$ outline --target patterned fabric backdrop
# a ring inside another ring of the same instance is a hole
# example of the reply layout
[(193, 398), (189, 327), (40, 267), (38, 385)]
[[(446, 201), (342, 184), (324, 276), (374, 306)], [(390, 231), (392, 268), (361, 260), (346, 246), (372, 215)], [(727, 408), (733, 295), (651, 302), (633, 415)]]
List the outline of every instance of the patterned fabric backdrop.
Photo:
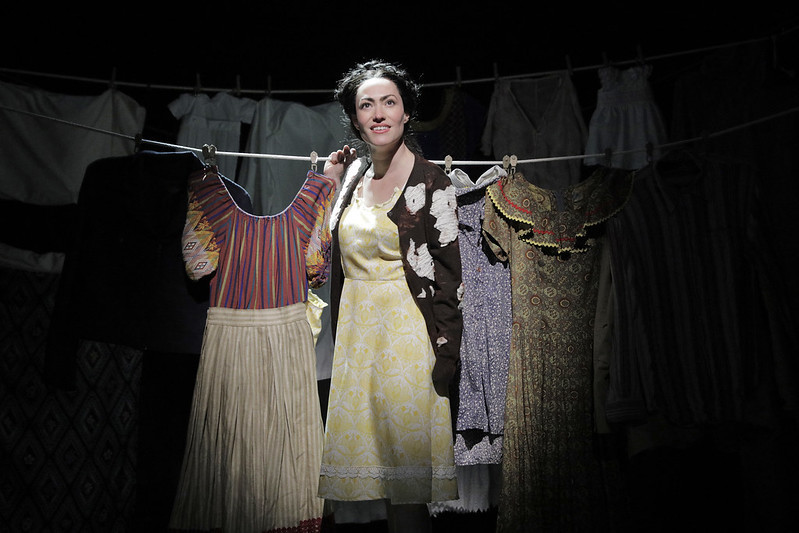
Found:
[(137, 405), (141, 367), (141, 352), (128, 347), (83, 341), (79, 352), (76, 391), (48, 390), (42, 379), (46, 339), (58, 284), (58, 275), (0, 268), (0, 530), (11, 533), (76, 531), (105, 533), (125, 531), (132, 517), (135, 502), (136, 446), (138, 419)]

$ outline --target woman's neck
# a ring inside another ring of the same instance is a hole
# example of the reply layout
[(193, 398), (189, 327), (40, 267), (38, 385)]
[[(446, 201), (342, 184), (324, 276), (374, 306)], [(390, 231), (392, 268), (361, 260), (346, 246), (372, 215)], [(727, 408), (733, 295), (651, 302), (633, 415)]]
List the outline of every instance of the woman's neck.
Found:
[(412, 153), (402, 141), (399, 145), (390, 149), (384, 149), (378, 150), (373, 147), (370, 153), (374, 174), (374, 179), (381, 179), (387, 174), (397, 169), (405, 166), (412, 161), (414, 157)]

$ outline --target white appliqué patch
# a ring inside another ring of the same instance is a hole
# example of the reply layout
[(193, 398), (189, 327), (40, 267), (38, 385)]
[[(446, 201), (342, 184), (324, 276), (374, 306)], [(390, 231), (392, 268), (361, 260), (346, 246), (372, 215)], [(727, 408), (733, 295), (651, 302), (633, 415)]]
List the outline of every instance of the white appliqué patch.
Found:
[(446, 189), (434, 191), (430, 211), (431, 215), (436, 218), (434, 227), (440, 231), (439, 243), (444, 246), (455, 240), (458, 234), (457, 205), (457, 201), (454, 186), (448, 186)]
[(425, 242), (417, 248), (415, 243), (412, 238), (410, 241), (407, 259), (413, 270), (420, 278), (434, 279), (434, 268), (433, 259), (428, 250), (427, 244)]
[(421, 183), (415, 186), (406, 188), (404, 195), (407, 210), (412, 214), (416, 214), (419, 210), (423, 208), (425, 204), (425, 185)]

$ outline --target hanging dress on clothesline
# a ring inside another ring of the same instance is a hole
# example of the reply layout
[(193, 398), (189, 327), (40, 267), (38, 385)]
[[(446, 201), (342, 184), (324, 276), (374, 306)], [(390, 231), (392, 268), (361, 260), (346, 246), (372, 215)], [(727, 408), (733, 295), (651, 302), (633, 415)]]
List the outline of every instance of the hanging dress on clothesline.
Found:
[[(239, 97), (226, 92), (220, 92), (211, 97), (204, 93), (194, 94), (184, 93), (168, 104), (168, 109), (180, 122), (176, 140), (177, 144), (188, 147), (201, 147), (206, 144), (213, 144), (218, 151), (241, 152), (241, 136), (242, 124), (250, 124), (253, 119), (257, 102), (249, 98)], [(218, 155), (216, 161), (221, 174), (231, 178), (235, 178), (239, 158), (226, 155)]]
[[(574, 155), (583, 153), (586, 137), (586, 128), (574, 86), (568, 73), (564, 72), (545, 77), (528, 79), (501, 79), (496, 82), (490, 101), (486, 123), (482, 138), (482, 152), (499, 160), (506, 155), (516, 155), (519, 160)], [(566, 160), (518, 164), (517, 169), (532, 183), (546, 189), (558, 189), (581, 181), (581, 159)]]
[[(636, 170), (648, 165), (650, 156), (655, 160), (659, 158), (661, 151), (659, 146), (667, 142), (665, 123), (650, 86), (649, 79), (652, 69), (652, 65), (638, 65), (623, 70), (612, 66), (600, 68), (598, 74), (601, 84), (597, 94), (597, 106), (589, 122), (585, 154), (603, 154), (607, 148), (614, 152), (634, 150), (634, 152), (612, 155), (610, 165), (603, 156), (586, 157), (583, 161), (585, 165), (602, 165), (631, 170)], [(652, 151), (649, 155), (646, 150), (647, 143), (652, 143)]]
[(795, 409), (798, 401), (795, 319), (791, 317), (782, 287), (783, 280), (776, 269), (765, 234), (773, 230), (762, 213), (761, 176), (746, 165), (716, 156), (700, 156), (677, 150), (636, 174), (635, 189), (624, 211), (607, 225), (613, 260), (613, 272), (619, 286), (616, 302), (617, 327), (613, 345), (614, 357), (609, 379), (608, 418), (613, 423), (639, 426), (654, 412), (678, 427), (718, 426), (737, 423), (768, 425), (778, 419), (780, 409)]
[(432, 514), (449, 511), (462, 512), (488, 511), (490, 507), (497, 505), (501, 480), (501, 469), (505, 398), (511, 330), (511, 297), (510, 270), (506, 264), (500, 262), (486, 249), (482, 230), (486, 188), (508, 174), (500, 167), (493, 166), (474, 180), (463, 170), (455, 168), (448, 174), (455, 188), (458, 208), (459, 238), (464, 292), (462, 307), (464, 325), (460, 353), (461, 367), (457, 401), (457, 411), (454, 447), (459, 499), (429, 505)]
[(518, 172), (488, 187), (483, 228), (489, 244), (499, 259), (507, 261), (511, 269), (513, 318), (504, 427), (502, 491), (498, 511), (497, 531), (512, 533), (546, 531), (603, 531), (609, 522), (617, 480), (595, 454), (593, 414), (593, 325), (597, 302), (600, 248), (605, 245), (601, 224), (621, 209), (630, 193), (632, 178), (629, 172), (601, 168), (580, 184), (557, 190), (545, 190), (531, 184)]
[(236, 206), (219, 176), (210, 168), (191, 177), (184, 250), (187, 273), (196, 279), (213, 273), (211, 298), (193, 399), (184, 460), (170, 525), (171, 529), (222, 530), (226, 532), (314, 532), (321, 528), (323, 500), (316, 496), (322, 447), (323, 431), (316, 381), (313, 336), (305, 308), (309, 287), (325, 282), (330, 242), (328, 207), (336, 185), (326, 177), (310, 172), (291, 205), (275, 216), (253, 216)]
[(459, 236), (464, 286), (464, 298), (462, 304), (464, 319), (464, 330), (461, 347), (461, 372), (456, 429), (455, 454), (456, 465), (496, 464), (501, 462), (504, 409), (511, 324), (510, 269), (486, 250), (482, 229), (486, 188), (507, 174), (501, 167), (493, 166), (474, 183), (464, 182), (465, 173), (455, 168), (450, 175), (454, 185), (458, 202)]

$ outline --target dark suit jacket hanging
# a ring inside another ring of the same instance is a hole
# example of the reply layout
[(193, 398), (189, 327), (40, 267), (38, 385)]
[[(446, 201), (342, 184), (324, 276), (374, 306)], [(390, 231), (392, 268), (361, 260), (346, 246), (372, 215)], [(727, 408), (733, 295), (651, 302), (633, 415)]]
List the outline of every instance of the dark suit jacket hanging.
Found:
[[(91, 340), (124, 345), (144, 350), (179, 353), (199, 353), (209, 300), (208, 280), (195, 282), (186, 277), (181, 250), (181, 239), (187, 208), (187, 179), (190, 173), (204, 167), (203, 162), (191, 152), (159, 152), (143, 151), (130, 156), (99, 159), (87, 167), (79, 195), (77, 231), (66, 253), (47, 342), (44, 377), (52, 387), (74, 388), (76, 355), (80, 340)], [(226, 183), (239, 206), (248, 211), (252, 209), (251, 199), (242, 187), (227, 179)]]

